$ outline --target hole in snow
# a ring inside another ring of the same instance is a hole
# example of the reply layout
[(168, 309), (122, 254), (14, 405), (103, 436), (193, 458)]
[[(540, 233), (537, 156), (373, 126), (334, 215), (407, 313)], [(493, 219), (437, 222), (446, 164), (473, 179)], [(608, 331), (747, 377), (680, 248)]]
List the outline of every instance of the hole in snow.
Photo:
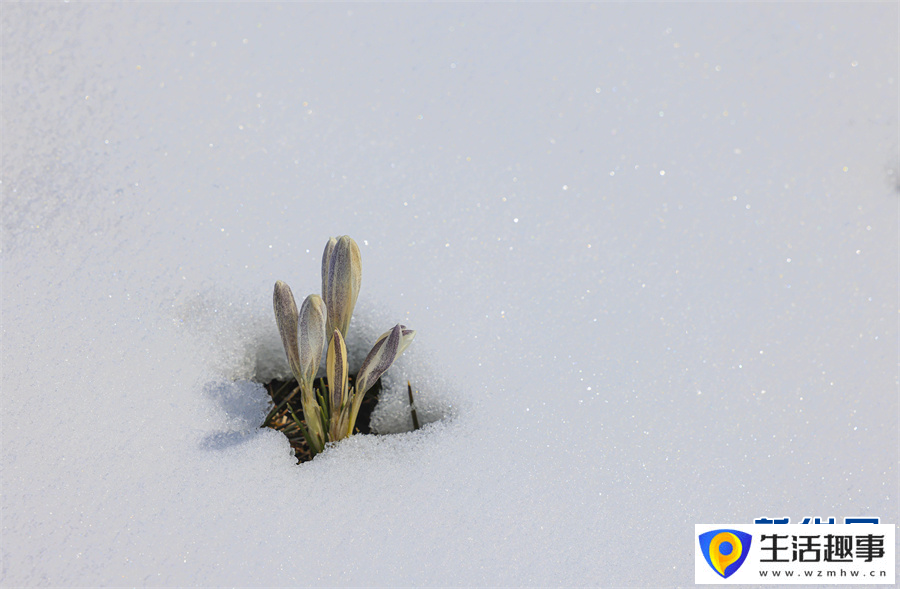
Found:
[[(417, 342), (413, 341), (411, 345), (365, 395), (357, 419), (354, 435), (387, 435), (407, 433), (423, 427), (447, 417), (450, 413), (450, 405), (435, 392), (445, 388), (444, 384), (431, 375)], [(271, 400), (268, 404), (268, 413), (262, 425), (281, 432), (287, 437), (298, 461), (302, 463), (311, 459), (309, 447), (296, 420), (305, 425), (298, 385), (290, 372), (273, 317), (265, 344), (258, 349), (256, 382), (263, 384)], [(352, 388), (357, 373), (365, 357), (379, 336), (397, 322), (375, 312), (363, 303), (359, 303), (353, 316), (347, 340), (350, 382)], [(316, 388), (322, 390), (328, 386), (323, 358), (316, 381)], [(409, 403), (411, 387), (413, 403)]]
[[(296, 379), (274, 380), (263, 384), (271, 399), (271, 408), (263, 423), (263, 427), (268, 427), (280, 432), (286, 436), (296, 457), (300, 463), (312, 460), (313, 456), (301, 428), (305, 428), (306, 424), (300, 401), (300, 393)], [(378, 434), (371, 429), (371, 415), (377, 404), (381, 393), (381, 379), (373, 387), (367, 391), (360, 407), (355, 426), (355, 434)], [(323, 376), (315, 381), (315, 388), (323, 394), (328, 394), (328, 378)], [(349, 384), (351, 388), (355, 385), (355, 375), (350, 375)], [(413, 404), (409, 409), (411, 416), (415, 410), (417, 423), (418, 417)]]
[[(293, 382), (290, 389), (296, 385), (288, 365), (272, 311), (271, 294), (267, 289), (254, 289), (251, 295), (244, 298), (215, 290), (195, 293), (176, 303), (175, 322), (187, 328), (198, 341), (199, 359), (216, 378), (203, 387), (202, 394), (210, 403), (211, 412), (206, 420), (212, 429), (200, 442), (205, 449), (222, 451), (240, 445), (266, 431), (261, 426), (274, 405), (264, 385)], [(357, 425), (361, 435), (403, 434), (414, 430), (406, 382), (411, 382), (420, 427), (426, 429), (429, 424), (451, 417), (456, 410), (447, 392), (451, 388), (447, 380), (432, 370), (429, 355), (421, 343), (421, 333), (367, 394)], [(410, 321), (386, 314), (381, 306), (373, 306), (362, 292), (358, 300), (347, 339), (349, 374), (355, 375), (372, 345), (381, 334), (399, 321), (416, 328)], [(298, 394), (291, 403), (299, 419), (303, 418)], [(302, 287), (295, 290), (295, 296), (305, 297)], [(324, 358), (318, 376), (325, 377)]]

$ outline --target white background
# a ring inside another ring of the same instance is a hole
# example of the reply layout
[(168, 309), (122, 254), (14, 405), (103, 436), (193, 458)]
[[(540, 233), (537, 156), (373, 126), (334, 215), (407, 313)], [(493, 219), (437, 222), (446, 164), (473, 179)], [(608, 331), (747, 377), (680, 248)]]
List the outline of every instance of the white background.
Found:
[[(4, 585), (687, 585), (693, 583), (693, 525), (698, 522), (813, 517), (875, 516), (898, 522), (898, 11), (895, 3), (695, 5), (4, 4), (2, 12), (2, 581)], [(363, 251), (363, 285), (349, 341), (356, 363), (376, 336), (400, 320), (419, 332), (415, 343), (391, 372), (377, 422), (384, 432), (409, 429), (400, 384), (413, 380), (428, 427), (413, 434), (356, 437), (297, 467), (282, 435), (259, 429), (267, 397), (253, 381), (288, 372), (271, 312), (271, 286), (284, 279), (299, 298), (319, 289), (320, 252), (329, 235), (353, 235)]]

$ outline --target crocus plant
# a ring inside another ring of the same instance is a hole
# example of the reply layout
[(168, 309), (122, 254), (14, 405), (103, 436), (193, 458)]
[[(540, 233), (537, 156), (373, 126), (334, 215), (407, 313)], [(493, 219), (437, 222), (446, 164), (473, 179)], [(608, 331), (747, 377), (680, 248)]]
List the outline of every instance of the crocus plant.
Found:
[[(323, 254), (322, 265), (322, 295), (312, 294), (306, 297), (298, 311), (291, 289), (283, 281), (277, 281), (274, 290), (274, 313), (289, 364), (298, 382), (305, 427), (298, 422), (313, 454), (321, 452), (326, 443), (343, 439), (353, 434), (360, 406), (366, 393), (409, 345), (415, 337), (415, 331), (398, 324), (377, 339), (358, 371), (353, 386), (349, 386), (348, 359), (345, 341), (361, 284), (361, 259), (358, 245), (348, 235), (329, 239)], [(327, 388), (322, 382), (316, 388), (315, 381), (323, 353), (326, 357)]]

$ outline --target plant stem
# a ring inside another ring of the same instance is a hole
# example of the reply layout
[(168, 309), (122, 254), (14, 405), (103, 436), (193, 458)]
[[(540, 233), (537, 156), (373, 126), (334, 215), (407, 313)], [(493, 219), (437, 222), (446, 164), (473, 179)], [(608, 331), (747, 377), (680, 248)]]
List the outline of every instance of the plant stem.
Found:
[(302, 434), (306, 440), (309, 446), (311, 453), (313, 457), (317, 454), (318, 450), (311, 437), (306, 427), (304, 427), (291, 406), (288, 403), (287, 406), (290, 412), (295, 424)]
[(413, 422), (414, 430), (418, 430), (420, 427), (414, 402), (412, 389), (410, 381), (408, 381), (408, 394), (411, 411), (412, 418)]

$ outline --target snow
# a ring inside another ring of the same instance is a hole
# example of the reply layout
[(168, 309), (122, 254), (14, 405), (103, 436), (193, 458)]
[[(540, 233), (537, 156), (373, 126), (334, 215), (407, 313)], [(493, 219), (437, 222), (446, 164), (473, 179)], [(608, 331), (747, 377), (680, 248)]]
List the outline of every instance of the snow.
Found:
[[(898, 518), (898, 9), (894, 3), (757, 5), (263, 4), (3, 5), (2, 546), (3, 585), (685, 585), (693, 583), (693, 523), (744, 523), (761, 516)], [(385, 436), (354, 436), (298, 467), (283, 435), (258, 428), (268, 406), (259, 380), (288, 372), (270, 307), (273, 283), (284, 279), (299, 298), (319, 289), (320, 254), (329, 235), (353, 235), (363, 252), (363, 283), (348, 342), (357, 363), (378, 335), (399, 321), (418, 331), (415, 343), (386, 376), (385, 402), (373, 419)], [(411, 433), (404, 404), (406, 379), (413, 381), (427, 426)]]

